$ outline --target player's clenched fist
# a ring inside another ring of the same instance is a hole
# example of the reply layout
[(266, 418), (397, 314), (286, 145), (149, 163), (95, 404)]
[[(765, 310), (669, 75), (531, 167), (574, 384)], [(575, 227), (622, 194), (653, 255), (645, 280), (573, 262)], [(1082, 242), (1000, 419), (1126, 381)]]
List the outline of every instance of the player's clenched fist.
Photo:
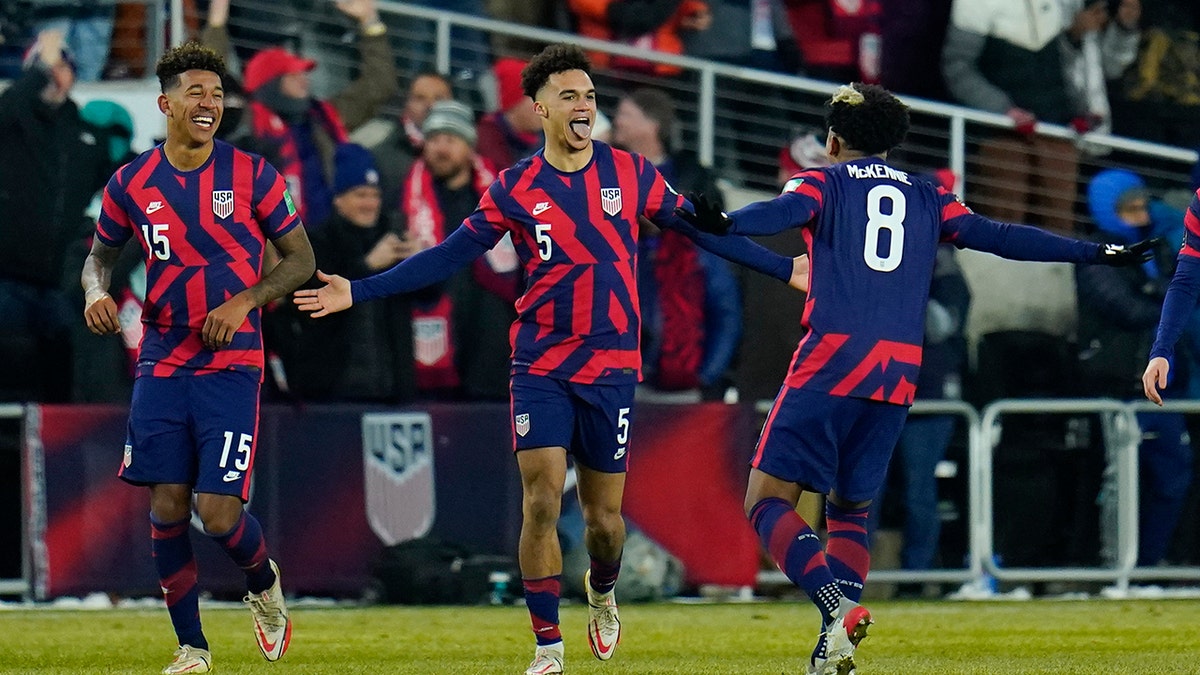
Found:
[(300, 310), (312, 313), (313, 318), (322, 317), (332, 313), (345, 310), (352, 306), (353, 301), (349, 279), (336, 275), (329, 275), (319, 270), (315, 273), (319, 281), (327, 282), (325, 286), (317, 289), (307, 289), (299, 290), (294, 293), (294, 301)]
[(84, 312), (84, 316), (88, 329), (96, 335), (116, 334), (121, 330), (117, 316), (117, 307), (115, 302), (108, 293), (101, 293), (93, 296), (88, 296)]
[(226, 347), (231, 343), (234, 335), (246, 320), (249, 311), (253, 308), (253, 304), (239, 296), (235, 296), (207, 314), (201, 334), (202, 339), (206, 347), (216, 350)]

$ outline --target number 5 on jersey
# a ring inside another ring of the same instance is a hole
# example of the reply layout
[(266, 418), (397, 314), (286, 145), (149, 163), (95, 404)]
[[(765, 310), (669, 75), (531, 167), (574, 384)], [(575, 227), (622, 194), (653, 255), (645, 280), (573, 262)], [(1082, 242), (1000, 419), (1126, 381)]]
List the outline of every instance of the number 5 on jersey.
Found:
[(552, 255), (552, 241), (550, 235), (551, 224), (545, 223), (537, 223), (535, 226), (535, 236), (538, 248), (539, 257), (544, 261), (549, 261)]

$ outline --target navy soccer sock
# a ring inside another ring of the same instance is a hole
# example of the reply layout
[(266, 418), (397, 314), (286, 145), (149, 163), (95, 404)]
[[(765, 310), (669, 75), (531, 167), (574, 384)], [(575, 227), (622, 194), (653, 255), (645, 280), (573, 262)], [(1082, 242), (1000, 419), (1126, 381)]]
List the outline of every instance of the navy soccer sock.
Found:
[(860, 600), (870, 565), (869, 542), (867, 528), (869, 509), (865, 507), (860, 509), (843, 509), (827, 500), (826, 507), (826, 514), (828, 533), (828, 540), (826, 548), (826, 557), (829, 566), (844, 596), (855, 602)]
[(220, 545), (231, 559), (246, 575), (248, 591), (253, 594), (262, 593), (274, 584), (276, 575), (270, 567), (268, 554), (260, 523), (250, 514), (243, 511), (234, 527), (229, 532), (219, 535), (210, 533), (210, 537)]
[(151, 516), (152, 553), (164, 598), (179, 644), (207, 650), (209, 645), (202, 631), (198, 605), (197, 568), (189, 536), (190, 518), (170, 523), (159, 523)]
[(621, 557), (612, 562), (605, 562), (591, 556), (590, 561), (590, 586), (593, 591), (600, 594), (604, 594), (612, 591), (618, 578), (621, 566)]
[(526, 603), (531, 619), (532, 627), (538, 647), (561, 642), (562, 638), (559, 626), (559, 604), (561, 588), (561, 574), (539, 578), (522, 580)]
[(821, 613), (824, 623), (828, 624), (836, 611), (842, 595), (826, 560), (820, 539), (807, 523), (795, 511), (794, 506), (782, 498), (768, 498), (760, 501), (752, 509), (749, 518), (762, 543), (776, 564), (794, 584), (806, 592)]

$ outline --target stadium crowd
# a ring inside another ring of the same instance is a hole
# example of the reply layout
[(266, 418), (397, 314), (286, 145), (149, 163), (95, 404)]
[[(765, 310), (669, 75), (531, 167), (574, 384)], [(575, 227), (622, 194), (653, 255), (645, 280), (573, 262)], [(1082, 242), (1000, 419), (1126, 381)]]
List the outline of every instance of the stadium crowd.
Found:
[[(1192, 148), (1200, 147), (1200, 5), (1189, 0), (1014, 3), (1001, 0), (507, 0), (422, 0), (419, 4), (784, 74), (881, 84), (900, 95), (952, 102), (1010, 117), (1014, 126), (978, 143), (980, 180), (967, 186), (968, 200), (985, 215), (1121, 244), (1160, 235), (1166, 243), (1153, 263), (1135, 269), (1081, 268), (1077, 281), (1081, 322), (1078, 343), (1058, 346), (1078, 388), (1051, 393), (1135, 398), (1183, 227), (1183, 214), (1154, 193), (1189, 188), (1082, 169), (1079, 144), (1035, 133), (1039, 121)], [(198, 39), (244, 64), (229, 87), (222, 138), (264, 157), (283, 174), (311, 236), (319, 269), (355, 279), (383, 270), (449, 237), (499, 172), (542, 147), (542, 126), (520, 84), (521, 68), (541, 44), (510, 37), (455, 33), (458, 72), (436, 72), (432, 54), (395, 45), (421, 37), (380, 15), (373, 0), (343, 0), (318, 7), (304, 0), (280, 3), (290, 20), (266, 25), (240, 21), (253, 8), (236, 0), (186, 0), (187, 23)], [(96, 214), (87, 203), (129, 154), (130, 117), (117, 106), (77, 107), (69, 96), (74, 82), (141, 75), (139, 46), (118, 41), (131, 3), (43, 0), (7, 3), (0, 10), (0, 75), (12, 80), (0, 99), (0, 287), (0, 401), (125, 402), (129, 397), (140, 328), (135, 320), (124, 321), (123, 346), (86, 334), (79, 322), (78, 270)], [(522, 283), (516, 252), (504, 240), (496, 249), (430, 290), (368, 304), (319, 323), (283, 303), (265, 309), (268, 396), (276, 400), (381, 402), (507, 400), (508, 330)], [(769, 397), (797, 336), (801, 300), (782, 288), (762, 289), (680, 235), (645, 229), (639, 249), (646, 378), (638, 396), (673, 402)], [(645, 155), (676, 188), (720, 197), (719, 177), (776, 190), (797, 170), (823, 165), (824, 130), (766, 139), (742, 133), (733, 153), (778, 157), (779, 172), (702, 167), (681, 130), (686, 115), (667, 87), (619, 87), (610, 108), (612, 145)], [(951, 300), (932, 299), (926, 340), (946, 356), (918, 386), (918, 398), (982, 398), (990, 373), (969, 369), (963, 335), (969, 293), (948, 250), (936, 279), (949, 279)], [(1141, 564), (1159, 564), (1189, 493), (1192, 457), (1185, 420), (1179, 417), (1155, 434), (1153, 485)], [(927, 475), (951, 442), (946, 420), (930, 420), (906, 432), (903, 473), (911, 459), (925, 488), (897, 491), (913, 513), (931, 514)], [(671, 66), (594, 54), (598, 75), (687, 84), (689, 75)], [(137, 316), (145, 299), (144, 269), (135, 256), (116, 265), (113, 293), (125, 318)], [(1192, 322), (1169, 394), (1200, 396), (1200, 322)], [(931, 565), (938, 530), (909, 533), (905, 564), (918, 569)], [(950, 188), (955, 180), (941, 165), (910, 157), (911, 168)], [(761, 302), (783, 309), (784, 319), (762, 318)], [(1004, 395), (1041, 393), (1017, 387)]]

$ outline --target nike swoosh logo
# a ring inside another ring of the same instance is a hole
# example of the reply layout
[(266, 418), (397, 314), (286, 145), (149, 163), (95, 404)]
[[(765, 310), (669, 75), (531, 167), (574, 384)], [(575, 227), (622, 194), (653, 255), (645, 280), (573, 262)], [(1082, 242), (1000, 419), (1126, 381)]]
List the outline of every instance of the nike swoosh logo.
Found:
[(598, 628), (592, 632), (593, 634), (594, 645), (598, 654), (603, 655), (612, 651), (614, 644), (605, 645), (602, 641)]
[(161, 202), (153, 202), (146, 208), (145, 212), (147, 215), (152, 214), (164, 207), (164, 204)]
[(548, 202), (541, 202), (536, 205), (532, 211), (532, 215), (536, 216), (552, 208)]
[(256, 625), (256, 630), (259, 636), (259, 641), (264, 650), (268, 652), (274, 651), (275, 648), (278, 642), (270, 642), (267, 637), (263, 632), (260, 626)]

